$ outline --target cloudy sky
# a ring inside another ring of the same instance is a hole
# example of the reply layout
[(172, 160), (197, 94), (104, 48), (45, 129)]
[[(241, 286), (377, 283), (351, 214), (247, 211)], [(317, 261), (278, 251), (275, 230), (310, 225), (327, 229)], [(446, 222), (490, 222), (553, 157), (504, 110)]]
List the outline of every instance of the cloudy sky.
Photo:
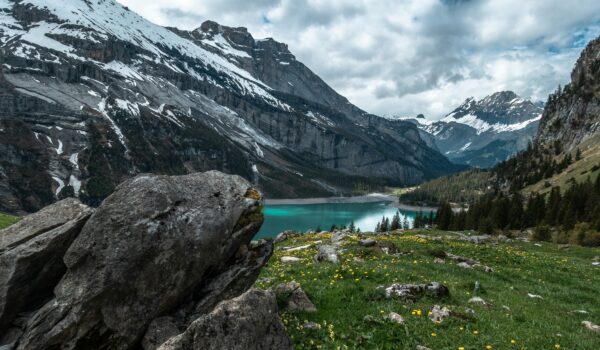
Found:
[(287, 44), (294, 55), (355, 104), (371, 113), (394, 116), (412, 116), (422, 112), (430, 119), (440, 119), (469, 96), (480, 98), (497, 91), (510, 89), (527, 98), (542, 100), (559, 85), (568, 82), (571, 69), (579, 54), (588, 41), (600, 35), (600, 0), (594, 0), (298, 0), (118, 0), (157, 24), (188, 29), (196, 29), (204, 20), (211, 19), (225, 25), (247, 27), (255, 38), (272, 37)]

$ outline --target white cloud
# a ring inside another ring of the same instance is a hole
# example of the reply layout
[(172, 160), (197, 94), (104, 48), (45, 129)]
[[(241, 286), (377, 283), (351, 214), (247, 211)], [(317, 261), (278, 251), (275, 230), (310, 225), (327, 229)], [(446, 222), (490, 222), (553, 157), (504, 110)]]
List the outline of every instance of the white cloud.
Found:
[(385, 115), (414, 115), (421, 113), (435, 119), (440, 118), (469, 96), (481, 97), (499, 90), (510, 89), (527, 98), (542, 100), (559, 85), (568, 82), (571, 69), (583, 46), (591, 39), (600, 35), (600, 2), (596, 0), (486, 0), (276, 0), (152, 0), (118, 0), (158, 24), (188, 29), (198, 27), (204, 20), (211, 19), (225, 25), (247, 27), (256, 38), (271, 37), (288, 44), (291, 52), (339, 92), (361, 108), (373, 113)]

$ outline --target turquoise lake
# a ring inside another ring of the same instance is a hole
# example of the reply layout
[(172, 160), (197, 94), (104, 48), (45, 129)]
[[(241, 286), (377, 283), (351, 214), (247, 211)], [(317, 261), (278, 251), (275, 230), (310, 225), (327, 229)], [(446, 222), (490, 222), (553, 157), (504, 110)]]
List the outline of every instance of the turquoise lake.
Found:
[[(363, 231), (373, 231), (383, 215), (391, 219), (398, 209), (389, 202), (371, 202), (369, 203), (337, 203), (315, 204), (273, 205), (266, 205), (263, 211), (265, 218), (263, 225), (255, 238), (272, 237), (285, 230), (292, 230), (302, 232), (313, 230), (319, 227), (323, 230), (329, 230), (332, 224), (348, 226), (353, 220), (356, 227)], [(417, 212), (404, 210), (400, 210), (401, 220), (406, 216), (411, 226)]]

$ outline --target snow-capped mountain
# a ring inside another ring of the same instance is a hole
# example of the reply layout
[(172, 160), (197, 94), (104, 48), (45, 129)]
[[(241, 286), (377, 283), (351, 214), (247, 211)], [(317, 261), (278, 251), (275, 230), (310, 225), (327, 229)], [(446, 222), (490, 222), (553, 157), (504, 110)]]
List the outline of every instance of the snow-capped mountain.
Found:
[(113, 0), (0, 0), (0, 211), (33, 211), (63, 196), (76, 196), (89, 203), (96, 203), (106, 196), (123, 180), (141, 172), (177, 174), (215, 169), (238, 174), (252, 181), (271, 197), (327, 195), (361, 186), (392, 184), (412, 184), (457, 170), (445, 157), (425, 144), (413, 124), (381, 118), (362, 111), (338, 94), (290, 53), (286, 45), (271, 39), (255, 40), (245, 28), (231, 28), (208, 21), (192, 32), (155, 25)]
[[(542, 115), (543, 103), (535, 103), (521, 98), (511, 91), (503, 91), (492, 94), (478, 101), (471, 97), (441, 120), (434, 122), (421, 118), (409, 119), (422, 130), (422, 134), (430, 135), (434, 141), (435, 147), (455, 162), (478, 167), (490, 167), (525, 148), (535, 135)], [(421, 136), (426, 139), (426, 135)]]

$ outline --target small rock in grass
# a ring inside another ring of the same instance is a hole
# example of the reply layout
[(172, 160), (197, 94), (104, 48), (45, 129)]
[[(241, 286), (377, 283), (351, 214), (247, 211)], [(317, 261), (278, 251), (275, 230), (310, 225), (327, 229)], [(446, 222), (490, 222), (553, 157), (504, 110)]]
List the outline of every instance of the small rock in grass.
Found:
[(324, 261), (328, 262), (337, 263), (339, 260), (339, 256), (337, 251), (335, 247), (331, 245), (323, 245), (319, 246), (318, 251), (314, 258), (315, 262), (324, 262)]
[(559, 250), (568, 250), (571, 246), (568, 244), (563, 244), (559, 245)]
[(376, 245), (378, 243), (375, 240), (371, 239), (364, 239), (359, 241), (359, 245), (363, 246), (364, 247), (371, 247)]
[(273, 241), (275, 243), (279, 243), (285, 241), (290, 238), (293, 237), (298, 236), (299, 234), (293, 231), (285, 231), (280, 233), (279, 233)]
[(472, 269), (473, 266), (465, 262), (461, 262), (457, 264), (457, 266), (465, 269)]
[(317, 310), (315, 306), (302, 289), (299, 283), (292, 281), (291, 282), (280, 284), (276, 287), (274, 291), (277, 296), (287, 298), (285, 307), (290, 310), (295, 311), (316, 312)]
[(306, 244), (308, 245), (304, 245), (295, 247), (288, 247), (284, 248), (284, 251), (290, 252), (295, 251), (303, 250), (311, 247), (313, 245), (311, 244)]
[(397, 313), (393, 312), (390, 312), (388, 315), (388, 319), (392, 322), (402, 325), (406, 322), (405, 321), (403, 317)]
[(432, 282), (428, 284), (393, 284), (385, 289), (386, 297), (396, 297), (404, 299), (415, 300), (420, 298), (426, 295), (438, 298), (445, 297), (449, 295), (449, 289), (444, 285), (437, 282)]
[(596, 325), (589, 321), (583, 321), (582, 324), (583, 326), (592, 331), (598, 334), (600, 334), (600, 326)]
[(511, 311), (510, 307), (506, 306), (507, 305), (503, 305), (502, 308), (507, 311)]
[(527, 296), (530, 298), (539, 299), (543, 299), (543, 297), (539, 295), (528, 293), (527, 292)]
[(303, 324), (303, 328), (308, 330), (312, 330), (319, 329), (320, 327), (320, 325), (314, 322), (307, 322)]
[(440, 258), (435, 258), (433, 261), (434, 263), (439, 264), (445, 264), (445, 260)]
[(595, 266), (600, 266), (600, 262), (592, 262), (592, 265)]
[(300, 262), (301, 260), (300, 258), (291, 256), (284, 256), (280, 259), (282, 263), (291, 263)]
[(468, 303), (473, 304), (485, 305), (489, 305), (485, 300), (480, 297), (475, 296), (475, 297), (470, 298), (468, 301)]
[(417, 345), (416, 348), (416, 350), (433, 350), (429, 348), (421, 345)]
[(481, 265), (483, 268), (484, 272), (489, 273), (493, 273), (494, 271), (491, 267), (483, 265)]
[(442, 323), (443, 319), (449, 317), (451, 313), (449, 309), (446, 307), (441, 307), (438, 305), (434, 305), (428, 315), (432, 322), (438, 323)]

